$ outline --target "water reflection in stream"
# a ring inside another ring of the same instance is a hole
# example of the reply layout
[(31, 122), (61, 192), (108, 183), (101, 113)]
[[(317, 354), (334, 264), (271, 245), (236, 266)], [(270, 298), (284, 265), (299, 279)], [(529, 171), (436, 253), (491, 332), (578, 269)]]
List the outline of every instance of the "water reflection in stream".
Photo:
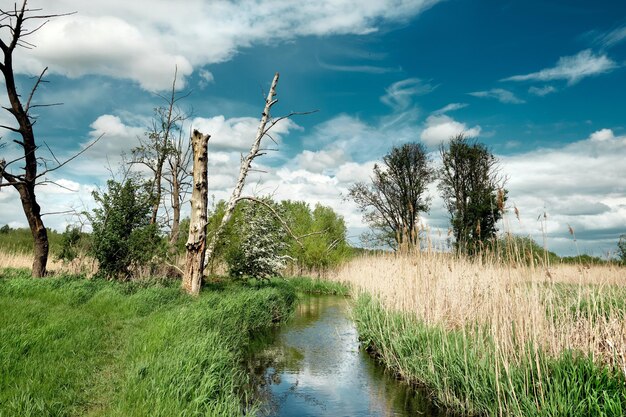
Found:
[(385, 374), (381, 366), (359, 348), (357, 331), (348, 316), (348, 300), (341, 297), (321, 296), (302, 299), (297, 309), (295, 317), (270, 336), (269, 344), (253, 354), (250, 363), (251, 370), (257, 377), (256, 391), (264, 403), (260, 415), (269, 417), (308, 416), (438, 416), (437, 412), (423, 397), (408, 386)]

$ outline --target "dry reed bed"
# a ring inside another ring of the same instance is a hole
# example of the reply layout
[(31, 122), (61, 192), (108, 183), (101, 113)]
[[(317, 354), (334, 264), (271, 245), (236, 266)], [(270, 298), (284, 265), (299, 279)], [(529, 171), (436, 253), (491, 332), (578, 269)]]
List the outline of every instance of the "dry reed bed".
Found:
[[(58, 260), (53, 256), (49, 256), (47, 269), (51, 274), (84, 274), (88, 276), (93, 276), (97, 271), (97, 262), (92, 258), (86, 256), (82, 256), (70, 262), (65, 262)], [(21, 252), (11, 252), (11, 253), (0, 251), (0, 269), (5, 268), (31, 269), (33, 261), (33, 255)]]
[(426, 324), (451, 329), (459, 329), (479, 336), (486, 328), (505, 361), (518, 362), (533, 353), (519, 347), (534, 346), (555, 357), (567, 349), (578, 350), (626, 372), (626, 269), (613, 266), (584, 267), (559, 265), (548, 269), (523, 266), (512, 267), (488, 261), (476, 262), (442, 253), (420, 253), (412, 255), (389, 255), (357, 258), (330, 276), (330, 279), (348, 283), (357, 289), (376, 296), (388, 309), (410, 313)]

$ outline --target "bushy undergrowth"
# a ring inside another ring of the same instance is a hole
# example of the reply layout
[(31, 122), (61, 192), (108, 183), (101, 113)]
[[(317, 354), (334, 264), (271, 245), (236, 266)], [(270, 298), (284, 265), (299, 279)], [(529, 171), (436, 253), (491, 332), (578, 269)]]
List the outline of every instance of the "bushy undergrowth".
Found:
[(241, 365), (251, 335), (288, 316), (295, 301), (295, 293), (290, 286), (269, 285), (259, 288), (230, 285), (209, 286), (196, 300), (181, 293), (177, 282), (144, 284), (86, 280), (81, 277), (67, 277), (36, 280), (21, 277), (19, 271), (1, 271), (0, 276), (0, 416), (65, 416), (76, 415), (99, 416), (232, 416), (244, 413), (241, 390), (248, 378)]
[(453, 330), (425, 324), (406, 313), (388, 311), (368, 295), (361, 295), (358, 300), (353, 313), (362, 342), (398, 375), (427, 389), (438, 403), (464, 415), (551, 416), (626, 416), (626, 379), (621, 370), (600, 365), (587, 355), (564, 351), (557, 357), (550, 357), (532, 346), (519, 346), (527, 354), (519, 356), (526, 359), (515, 364), (506, 358), (488, 332), (473, 331)]

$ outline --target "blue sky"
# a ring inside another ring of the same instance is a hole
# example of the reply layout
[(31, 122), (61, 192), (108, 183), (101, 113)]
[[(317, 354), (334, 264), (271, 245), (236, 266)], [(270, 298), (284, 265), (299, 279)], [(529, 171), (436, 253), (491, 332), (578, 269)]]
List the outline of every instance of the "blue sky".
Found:
[[(15, 60), (20, 83), (25, 90), (43, 67), (50, 66), (49, 82), (37, 92), (41, 103), (64, 102), (63, 106), (41, 109), (35, 133), (60, 157), (71, 154), (104, 132), (104, 138), (80, 159), (51, 175), (53, 180), (76, 192), (50, 185), (41, 188), (39, 195), (45, 212), (92, 207), (90, 191), (108, 179), (107, 165), (115, 166), (148, 127), (153, 108), (163, 103), (156, 93), (168, 90), (177, 64), (181, 91), (192, 91), (181, 107), (194, 110), (189, 124), (213, 135), (210, 144), (210, 191), (217, 199), (227, 197), (238, 171), (239, 154), (246, 151), (254, 133), (266, 90), (275, 71), (281, 72), (275, 116), (293, 111), (319, 110), (314, 114), (297, 117), (276, 127), (281, 150), (258, 161), (267, 173), (251, 175), (247, 192), (329, 204), (346, 218), (354, 242), (365, 228), (355, 206), (342, 198), (355, 180), (367, 181), (373, 165), (394, 145), (419, 140), (433, 152), (453, 134), (463, 132), (488, 145), (501, 160), (503, 174), (507, 174), (511, 212), (502, 228), (542, 240), (545, 233), (549, 247), (561, 254), (584, 252), (600, 255), (615, 249), (619, 235), (626, 232), (626, 133), (624, 100), (626, 89), (626, 3), (615, 1), (550, 1), (322, 0), (311, 4), (282, 0), (260, 1), (189, 1), (182, 8), (169, 1), (61, 0), (51, 5), (41, 0), (29, 3), (52, 12), (77, 11), (75, 15), (53, 20), (31, 40), (38, 48), (20, 51)], [(6, 188), (0, 192), (0, 224), (26, 225), (16, 193)], [(449, 220), (434, 186), (432, 208), (423, 220), (434, 236), (445, 236)], [(46, 223), (59, 230), (74, 219), (67, 216), (47, 216)], [(568, 234), (568, 224), (576, 231), (577, 242)], [(522, 213), (519, 220), (511, 213), (514, 205)], [(3, 149), (7, 160), (15, 150), (10, 147)], [(545, 211), (547, 222), (536, 221)], [(0, 121), (10, 121), (8, 113)]]

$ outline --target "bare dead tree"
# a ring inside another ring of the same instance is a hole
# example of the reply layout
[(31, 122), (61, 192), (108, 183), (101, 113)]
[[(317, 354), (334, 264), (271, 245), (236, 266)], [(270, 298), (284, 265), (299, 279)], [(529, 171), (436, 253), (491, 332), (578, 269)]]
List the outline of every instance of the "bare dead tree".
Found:
[(174, 247), (179, 238), (180, 228), (181, 207), (186, 200), (192, 183), (188, 180), (190, 176), (189, 167), (192, 161), (193, 155), (191, 144), (184, 137), (181, 129), (177, 139), (172, 141), (172, 148), (167, 160), (168, 164), (168, 171), (166, 174), (165, 179), (169, 186), (170, 199), (171, 203), (172, 213), (169, 242), (171, 247)]
[(176, 87), (177, 69), (176, 67), (170, 96), (158, 95), (165, 101), (166, 105), (155, 108), (151, 127), (146, 138), (139, 138), (140, 146), (132, 149), (133, 163), (144, 165), (153, 173), (152, 193), (154, 199), (151, 217), (151, 224), (156, 223), (159, 209), (161, 205), (163, 191), (162, 184), (165, 164), (171, 156), (181, 151), (180, 147), (175, 147), (177, 139), (173, 139), (177, 130), (180, 131), (181, 125), (187, 117), (177, 106), (177, 102), (187, 97), (190, 94), (176, 95)]
[[(313, 113), (315, 111), (303, 112), (292, 112), (284, 116), (272, 118), (270, 112), (272, 107), (278, 100), (274, 98), (276, 95), (276, 88), (279, 78), (279, 73), (275, 73), (270, 89), (265, 100), (265, 105), (261, 117), (255, 138), (246, 157), (242, 157), (238, 179), (230, 198), (226, 206), (225, 212), (218, 227), (207, 245), (204, 265), (211, 265), (215, 253), (215, 249), (227, 225), (231, 219), (238, 203), (243, 200), (249, 200), (257, 203), (260, 201), (253, 197), (242, 197), (241, 194), (244, 187), (247, 175), (251, 168), (253, 161), (258, 157), (264, 154), (261, 145), (262, 139), (266, 136), (273, 140), (268, 132), (280, 122), (295, 115), (301, 115)], [(284, 226), (286, 223), (281, 218), (281, 222)], [(288, 233), (292, 231), (287, 228)]]
[[(13, 141), (23, 150), (22, 156), (10, 161), (3, 160), (0, 164), (0, 175), (5, 181), (0, 182), (0, 187), (13, 186), (19, 194), (23, 210), (27, 219), (34, 241), (34, 257), (32, 271), (32, 276), (39, 277), (45, 276), (49, 249), (47, 231), (42, 220), (41, 209), (36, 198), (35, 187), (47, 173), (58, 169), (84, 152), (87, 148), (62, 163), (55, 157), (56, 166), (39, 173), (37, 152), (39, 148), (36, 142), (33, 127), (35, 119), (30, 112), (33, 108), (49, 106), (54, 104), (34, 104), (32, 100), (39, 85), (43, 82), (47, 67), (42, 71), (28, 95), (23, 96), (18, 93), (14, 74), (13, 55), (16, 48), (21, 47), (29, 49), (35, 46), (26, 39), (45, 25), (50, 19), (65, 15), (41, 13), (41, 9), (29, 9), (25, 0), (19, 8), (15, 3), (13, 9), (0, 9), (0, 49), (2, 53), (2, 59), (0, 63), (0, 72), (2, 73), (9, 103), (8, 107), (4, 107), (14, 118), (17, 126), (2, 125), (0, 127), (18, 135)], [(11, 171), (11, 165), (20, 162), (24, 164), (19, 169)], [(26, 26), (31, 21), (36, 22), (33, 29)], [(25, 104), (21, 101), (26, 97)]]
[(207, 216), (208, 200), (208, 180), (207, 176), (208, 148), (209, 135), (204, 135), (197, 130), (194, 130), (191, 139), (193, 154), (193, 187), (191, 203), (191, 215), (189, 233), (188, 239), (186, 245), (187, 252), (185, 268), (182, 284), (183, 289), (190, 294), (195, 295), (199, 294), (205, 262)]
[(280, 119), (270, 122), (268, 127), (271, 107), (278, 101), (274, 98), (276, 94), (276, 88), (279, 78), (279, 73), (275, 73), (274, 77), (266, 99), (264, 108), (254, 141), (248, 154), (245, 158), (242, 158), (238, 179), (235, 187), (227, 204), (225, 212), (220, 224), (211, 239), (207, 246), (204, 265), (210, 265), (216, 246), (226, 226), (232, 217), (242, 192), (247, 175), (254, 159), (260, 155), (260, 147), (262, 139), (268, 132)]

